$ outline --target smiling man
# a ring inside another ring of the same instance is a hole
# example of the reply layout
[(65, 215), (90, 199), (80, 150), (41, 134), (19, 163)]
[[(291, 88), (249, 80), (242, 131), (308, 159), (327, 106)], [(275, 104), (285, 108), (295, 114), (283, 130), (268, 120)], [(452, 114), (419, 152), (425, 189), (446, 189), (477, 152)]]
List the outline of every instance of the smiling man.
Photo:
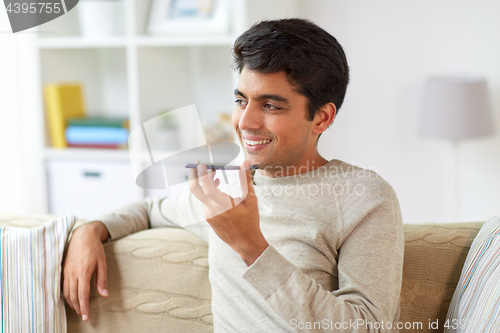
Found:
[[(376, 173), (335, 159), (328, 161), (318, 153), (317, 139), (331, 124), (342, 104), (348, 83), (348, 65), (342, 48), (333, 36), (309, 21), (299, 18), (259, 22), (238, 38), (233, 49), (236, 68), (241, 75), (235, 93), (236, 103), (232, 121), (245, 153), (246, 161), (241, 165), (238, 181), (231, 183), (233, 197), (219, 189), (215, 174), (201, 164), (190, 172), (190, 194), (176, 201), (185, 203), (185, 209), (206, 220), (206, 228), (187, 228), (207, 241), (209, 245), (209, 274), (212, 287), (212, 306), (215, 332), (291, 332), (300, 331), (395, 332), (398, 325), (404, 242), (399, 204), (392, 187)], [(64, 295), (69, 304), (86, 320), (88, 313), (89, 272), (97, 272), (97, 286), (101, 295), (107, 296), (104, 251), (100, 241), (117, 238), (151, 227), (180, 226), (173, 199), (146, 198), (98, 218), (74, 231), (64, 264)], [(248, 165), (256, 165), (260, 168), (252, 175)]]
[(297, 92), (289, 82), (286, 73), (282, 71), (266, 74), (256, 70), (243, 67), (241, 73), (238, 87), (235, 91), (237, 105), (233, 114), (232, 121), (246, 154), (246, 159), (253, 165), (258, 165), (266, 176), (273, 177), (286, 166), (300, 167), (309, 165), (323, 166), (327, 161), (317, 152), (316, 145), (317, 138), (332, 122), (336, 112), (335, 103), (327, 103), (314, 113), (312, 120), (308, 120), (308, 98)]

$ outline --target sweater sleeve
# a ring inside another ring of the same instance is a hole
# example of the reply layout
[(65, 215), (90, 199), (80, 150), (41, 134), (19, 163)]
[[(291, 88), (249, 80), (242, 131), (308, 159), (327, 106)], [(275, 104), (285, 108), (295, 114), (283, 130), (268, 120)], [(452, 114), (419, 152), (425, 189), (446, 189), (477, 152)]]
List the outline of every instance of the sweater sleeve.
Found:
[[(114, 240), (149, 228), (172, 227), (181, 227), (192, 232), (208, 242), (211, 228), (204, 216), (204, 204), (190, 192), (186, 192), (175, 196), (162, 198), (150, 197), (125, 205), (109, 213), (97, 217), (87, 222), (100, 221), (104, 223), (107, 228), (110, 235), (110, 240)], [(231, 194), (241, 195), (241, 191), (239, 188), (239, 179), (235, 174), (227, 176), (230, 182), (230, 187), (222, 184), (219, 188), (222, 192)], [(218, 174), (219, 178), (222, 174)]]
[(344, 212), (344, 217), (357, 222), (343, 221), (346, 225), (344, 239), (338, 253), (338, 274), (339, 290), (329, 291), (324, 289), (284, 257), (271, 244), (245, 272), (243, 276), (263, 297), (267, 302), (290, 326), (303, 332), (319, 332), (323, 331), (350, 332), (394, 332), (399, 318), (399, 300), (401, 287), (404, 244), (404, 238), (400, 208), (393, 190), (389, 186), (376, 195), (372, 196), (369, 202), (359, 202), (346, 209), (349, 213)]
[(150, 228), (171, 227), (181, 227), (192, 232), (208, 242), (208, 230), (209, 226), (204, 217), (203, 204), (189, 192), (175, 197), (166, 197), (162, 198), (150, 197), (125, 205), (109, 213), (104, 214), (89, 221), (100, 221), (104, 223), (107, 228), (110, 235), (110, 240), (115, 240), (133, 233)]

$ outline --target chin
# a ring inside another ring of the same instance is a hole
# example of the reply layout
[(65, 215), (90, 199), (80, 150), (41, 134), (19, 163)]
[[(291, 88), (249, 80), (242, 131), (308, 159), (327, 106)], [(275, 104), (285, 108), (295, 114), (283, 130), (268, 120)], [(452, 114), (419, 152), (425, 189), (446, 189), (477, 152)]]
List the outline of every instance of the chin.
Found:
[(249, 162), (250, 165), (257, 165), (261, 166), (262, 164), (263, 163), (259, 160), (251, 157), (253, 156), (245, 152), (245, 160)]

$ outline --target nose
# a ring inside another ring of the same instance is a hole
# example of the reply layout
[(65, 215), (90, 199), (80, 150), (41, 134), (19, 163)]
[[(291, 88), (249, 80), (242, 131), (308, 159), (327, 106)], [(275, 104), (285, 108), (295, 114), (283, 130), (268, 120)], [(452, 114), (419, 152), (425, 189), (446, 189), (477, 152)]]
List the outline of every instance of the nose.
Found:
[(240, 117), (238, 125), (241, 130), (253, 130), (262, 128), (263, 118), (262, 120), (263, 115), (261, 111), (255, 103), (249, 102)]

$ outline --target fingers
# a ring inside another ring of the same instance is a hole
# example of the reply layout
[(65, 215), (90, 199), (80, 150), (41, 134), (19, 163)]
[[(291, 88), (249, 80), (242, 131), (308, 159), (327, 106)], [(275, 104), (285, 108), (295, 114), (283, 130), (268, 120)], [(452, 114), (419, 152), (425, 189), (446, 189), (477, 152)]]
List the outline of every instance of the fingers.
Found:
[(212, 169), (207, 170), (208, 174), (214, 183), (214, 186), (217, 187), (220, 185), (220, 180), (215, 178), (216, 174), (216, 171)]
[(108, 297), (109, 295), (107, 288), (107, 279), (106, 262), (104, 261), (100, 261), (99, 260), (96, 274), (97, 276), (97, 287), (99, 294), (103, 297)]
[[(201, 201), (205, 204), (209, 204), (215, 202), (221, 202), (225, 200), (225, 195), (216, 188), (220, 183), (217, 178), (214, 182), (215, 175), (215, 171), (207, 169), (206, 165), (202, 164), (198, 164), (198, 167), (195, 169), (191, 169), (189, 173), (189, 187), (192, 193)], [(199, 176), (197, 179), (197, 175)]]
[(87, 281), (87, 277), (82, 278), (84, 279), (79, 279), (78, 282), (78, 293), (80, 312), (79, 314), (85, 322), (88, 318), (89, 312), (88, 306), (89, 307), (90, 278)]
[[(91, 274), (84, 274), (79, 278), (72, 278), (65, 277), (63, 285), (63, 294), (66, 301), (71, 308), (75, 310), (78, 315), (85, 321), (89, 318), (89, 304), (90, 284)], [(107, 285), (106, 264), (104, 260), (100, 260), (96, 271), (97, 279), (97, 288), (101, 296), (108, 297)]]
[(70, 294), (70, 289), (69, 280), (65, 275), (63, 285), (63, 295), (67, 303), (73, 310), (74, 308), (71, 301)]
[(78, 296), (78, 281), (75, 279), (70, 279), (70, 292), (69, 290), (70, 296), (70, 302), (71, 306), (76, 312), (80, 317), (81, 315), (79, 303)]
[(201, 187), (197, 178), (196, 169), (195, 170), (194, 168), (189, 170), (189, 174), (188, 178), (189, 182), (189, 188), (190, 190), (200, 201), (205, 202), (208, 200), (202, 188)]
[(215, 191), (219, 192), (218, 191), (213, 180), (215, 174), (212, 170), (208, 170), (205, 164), (198, 164), (197, 171), (199, 176), (199, 181), (202, 187), (203, 187), (204, 193), (214, 199)]

